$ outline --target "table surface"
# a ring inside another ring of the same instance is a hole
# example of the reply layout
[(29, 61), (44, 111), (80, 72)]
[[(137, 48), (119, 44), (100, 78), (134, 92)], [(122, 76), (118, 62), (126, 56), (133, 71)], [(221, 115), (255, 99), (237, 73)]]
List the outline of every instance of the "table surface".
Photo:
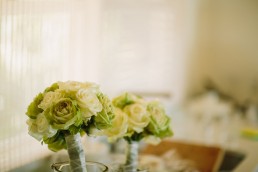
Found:
[[(217, 141), (223, 131), (227, 131), (226, 129), (233, 131), (235, 131), (240, 128), (232, 128), (233, 124), (225, 126), (229, 128), (224, 128), (221, 130), (220, 126), (213, 126), (212, 130), (210, 130), (210, 134), (213, 134), (214, 138), (205, 138), (205, 133), (202, 133), (203, 127), (202, 129), (197, 121), (193, 121), (187, 119), (184, 115), (180, 114), (178, 116), (174, 116), (172, 122), (175, 121), (173, 124), (173, 128), (175, 135), (172, 139), (178, 140), (177, 139), (193, 142), (193, 143), (197, 142), (203, 144), (208, 144), (212, 145), (214, 143), (211, 141)], [(225, 147), (237, 152), (243, 152), (246, 156), (244, 160), (235, 168), (234, 172), (258, 172), (258, 141), (254, 140), (248, 139), (238, 136), (238, 138), (234, 138), (229, 141), (224, 141), (220, 146)], [(61, 162), (56, 159), (61, 153), (61, 157), (65, 157), (66, 152), (61, 152), (48, 157), (44, 159), (33, 162), (32, 163), (13, 170), (11, 172), (43, 172), (52, 171), (50, 168), (46, 169), (46, 165), (49, 168), (52, 162)], [(94, 150), (99, 150), (94, 152), (94, 151), (90, 152), (91, 156), (91, 160), (95, 160), (99, 162), (103, 161), (104, 163), (108, 159), (107, 154), (107, 148), (101, 146)], [(85, 146), (85, 147), (88, 152), (97, 147), (94, 143), (90, 145), (95, 147)], [(238, 127), (238, 123), (236, 123), (235, 127)], [(185, 126), (189, 126), (186, 131)]]
[[(245, 139), (241, 139), (240, 141), (240, 145), (241, 145), (237, 151), (240, 151), (246, 154), (246, 156), (244, 160), (235, 168), (234, 172), (258, 172), (257, 168), (258, 162), (258, 142)], [(43, 159), (38, 160), (29, 164), (16, 169), (9, 171), (12, 172), (52, 172), (52, 170), (50, 167), (53, 162), (58, 162), (67, 160), (66, 152), (61, 152), (59, 153), (53, 154)], [(108, 158), (103, 156), (101, 159), (99, 155), (92, 156), (94, 155), (90, 155), (90, 160), (101, 162), (102, 162), (106, 163)]]
[(244, 160), (238, 165), (234, 171), (235, 172), (242, 172), (246, 171), (251, 172), (258, 172), (258, 141), (254, 141), (245, 139), (240, 139), (239, 142), (239, 150), (240, 150), (245, 153), (246, 153), (246, 156)]

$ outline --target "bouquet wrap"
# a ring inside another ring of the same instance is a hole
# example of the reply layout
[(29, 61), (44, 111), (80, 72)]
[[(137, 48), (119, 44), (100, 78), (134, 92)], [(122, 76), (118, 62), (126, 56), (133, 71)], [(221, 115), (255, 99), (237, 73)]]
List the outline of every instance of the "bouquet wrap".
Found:
[(124, 171), (129, 172), (135, 172), (137, 171), (138, 163), (138, 151), (139, 143), (134, 141), (128, 144), (127, 145), (126, 160), (124, 168)]

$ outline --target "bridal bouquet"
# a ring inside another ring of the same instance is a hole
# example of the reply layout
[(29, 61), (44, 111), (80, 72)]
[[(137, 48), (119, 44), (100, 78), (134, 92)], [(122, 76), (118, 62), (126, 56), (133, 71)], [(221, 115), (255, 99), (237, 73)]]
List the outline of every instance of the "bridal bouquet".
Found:
[(68, 81), (66, 82), (56, 82), (46, 89), (41, 93), (39, 93), (29, 105), (26, 113), (29, 118), (27, 121), (29, 133), (30, 135), (42, 143), (47, 144), (49, 149), (53, 151), (58, 151), (62, 149), (67, 149), (69, 154), (71, 171), (86, 172), (85, 156), (80, 138), (84, 133), (89, 134), (90, 130), (94, 130), (96, 129), (101, 130), (106, 129), (112, 126), (112, 121), (114, 117), (112, 105), (107, 96), (102, 93), (97, 85), (89, 82), (84, 83), (72, 81)]
[(166, 114), (164, 109), (160, 103), (156, 101), (147, 101), (142, 98), (130, 93), (125, 93), (111, 100), (114, 107), (114, 112), (115, 116), (113, 122), (113, 127), (105, 130), (105, 134), (113, 141), (119, 138), (123, 138), (127, 141), (128, 149), (126, 154), (125, 171), (128, 172), (134, 172), (137, 170), (138, 154), (138, 143), (143, 140), (149, 143), (159, 143), (163, 138), (168, 137), (173, 135), (170, 126), (170, 118)]

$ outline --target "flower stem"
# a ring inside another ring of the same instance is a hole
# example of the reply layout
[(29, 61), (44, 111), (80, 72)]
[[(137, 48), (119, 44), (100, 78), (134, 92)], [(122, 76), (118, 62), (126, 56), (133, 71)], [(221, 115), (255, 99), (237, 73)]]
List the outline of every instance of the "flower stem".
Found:
[(86, 163), (84, 151), (82, 145), (80, 134), (78, 133), (74, 135), (73, 135), (69, 133), (65, 133), (65, 138), (67, 146), (68, 154), (69, 154), (70, 164), (71, 172), (87, 172), (86, 165)]
[(135, 172), (137, 171), (138, 163), (138, 149), (139, 143), (135, 141), (131, 141), (133, 142), (127, 142), (127, 146), (126, 159), (124, 170), (126, 172)]

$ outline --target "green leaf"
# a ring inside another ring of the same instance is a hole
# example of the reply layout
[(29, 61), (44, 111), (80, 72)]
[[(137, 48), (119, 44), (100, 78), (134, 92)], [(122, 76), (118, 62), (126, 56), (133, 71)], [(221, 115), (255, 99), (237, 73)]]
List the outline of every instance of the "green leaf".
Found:
[(31, 118), (34, 119), (36, 119), (37, 115), (43, 112), (43, 110), (37, 106), (41, 103), (41, 102), (43, 99), (43, 94), (41, 93), (39, 93), (30, 104), (27, 109), (26, 115)]
[(168, 127), (164, 130), (160, 131), (158, 136), (161, 138), (163, 138), (173, 136), (173, 131)]
[(132, 143), (130, 142), (135, 141), (140, 142), (144, 137), (144, 133), (142, 132), (143, 133), (138, 133), (134, 132), (132, 136), (129, 137), (129, 136), (124, 137), (124, 138), (128, 143)]
[(69, 132), (73, 135), (78, 134), (76, 133), (80, 132), (81, 128), (77, 126), (73, 125), (72, 124), (69, 128)]
[(94, 121), (94, 125), (95, 125), (97, 129), (106, 129), (112, 126), (112, 120), (113, 120), (115, 116), (113, 112), (113, 108), (111, 102), (108, 98), (108, 97), (101, 93), (97, 95), (100, 102), (101, 102), (102, 106), (103, 107), (101, 112), (100, 112), (96, 114), (98, 115), (93, 117)]
[(161, 126), (159, 126), (156, 122), (156, 121), (151, 118), (151, 120), (149, 124), (146, 129), (146, 131), (150, 133), (152, 135), (154, 135), (160, 138), (163, 138), (168, 137), (173, 135), (173, 133), (171, 129), (170, 128), (170, 120), (167, 116), (167, 120), (166, 123), (165, 123)]
[(94, 120), (95, 115), (94, 117), (93, 115), (87, 123), (87, 125), (85, 125), (85, 124), (81, 126), (82, 130), (88, 135), (90, 134), (90, 129), (91, 127), (95, 127)]
[(170, 128), (170, 118), (166, 115), (165, 110), (161, 105), (159, 102), (155, 101), (149, 103), (147, 109), (150, 114), (150, 122), (147, 127), (146, 130), (151, 135), (155, 135), (156, 137), (163, 138), (174, 135)]
[(126, 106), (134, 103), (135, 102), (134, 99), (135, 98), (132, 94), (128, 93), (126, 93), (122, 94), (122, 95), (115, 98), (114, 98), (112, 102), (114, 106), (119, 107), (121, 109), (122, 109)]
[(56, 152), (63, 149), (66, 149), (66, 142), (64, 136), (62, 132), (58, 132), (57, 134), (50, 138), (43, 138), (43, 142), (46, 144), (48, 144), (48, 148), (52, 151)]
[(49, 87), (48, 87), (44, 90), (45, 94), (47, 92), (54, 91), (59, 88), (59, 87), (58, 83), (54, 83)]

